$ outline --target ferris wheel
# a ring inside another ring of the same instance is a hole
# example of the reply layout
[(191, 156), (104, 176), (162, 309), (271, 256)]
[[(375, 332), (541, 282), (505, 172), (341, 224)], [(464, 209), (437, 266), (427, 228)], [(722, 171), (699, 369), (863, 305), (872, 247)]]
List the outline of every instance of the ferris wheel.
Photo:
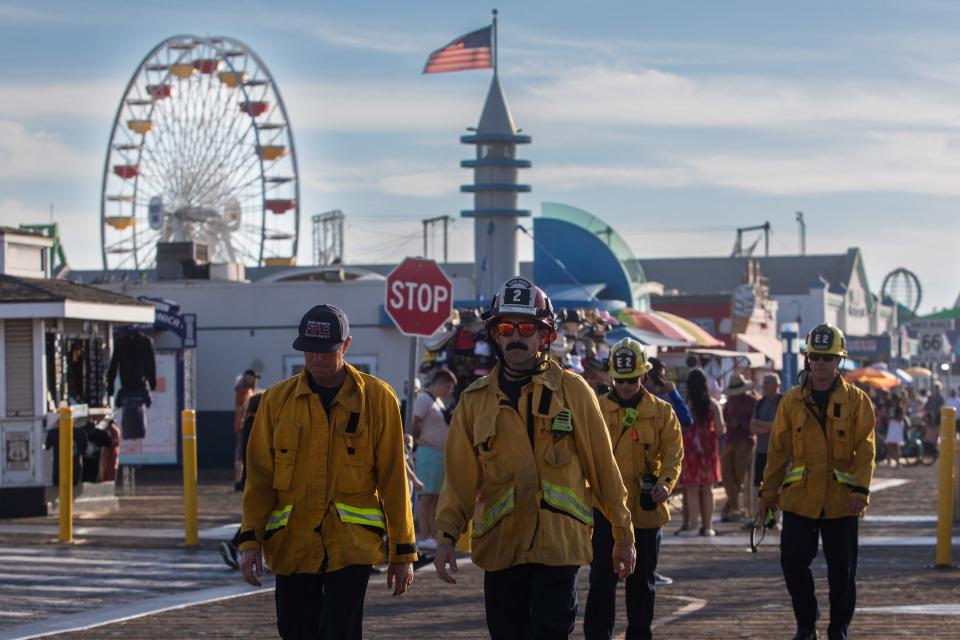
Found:
[(881, 288), (881, 296), (890, 299), (906, 308), (912, 313), (916, 313), (922, 299), (923, 290), (919, 279), (914, 272), (901, 267), (892, 271), (885, 276)]
[(293, 265), (297, 254), (299, 222), (299, 178), (292, 129), (278, 87), (261, 59), (245, 44), (233, 38), (180, 35), (165, 40), (148, 53), (130, 79), (115, 115), (104, 166), (101, 200), (101, 242), (104, 269), (148, 269), (154, 266), (158, 242), (196, 241), (207, 245), (210, 262), (239, 262), (248, 266)]

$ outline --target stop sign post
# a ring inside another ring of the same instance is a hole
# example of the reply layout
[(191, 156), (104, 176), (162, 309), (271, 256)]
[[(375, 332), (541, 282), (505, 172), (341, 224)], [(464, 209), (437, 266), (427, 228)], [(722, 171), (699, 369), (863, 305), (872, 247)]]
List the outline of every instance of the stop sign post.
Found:
[(420, 336), (430, 336), (444, 325), (452, 314), (453, 284), (435, 261), (408, 257), (387, 276), (385, 310), (400, 332), (413, 338), (411, 345), (407, 395), (406, 425), (408, 430), (412, 428), (414, 395), (414, 381), (417, 371), (417, 359)]

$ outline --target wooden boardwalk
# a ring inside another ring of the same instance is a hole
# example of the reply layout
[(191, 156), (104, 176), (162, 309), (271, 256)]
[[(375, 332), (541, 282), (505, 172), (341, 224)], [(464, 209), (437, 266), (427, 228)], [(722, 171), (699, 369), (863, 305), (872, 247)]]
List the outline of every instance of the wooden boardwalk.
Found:
[[(756, 556), (736, 541), (744, 536), (736, 525), (722, 525), (715, 545), (691, 538), (681, 544), (671, 535), (677, 524), (668, 524), (659, 568), (676, 582), (658, 590), (654, 636), (682, 639), (717, 638), (792, 638), (794, 622), (780, 572), (776, 535), (771, 535)], [(858, 609), (851, 630), (851, 638), (960, 638), (960, 571), (932, 570), (932, 546), (876, 544), (864, 544), (860, 551)], [(410, 593), (396, 599), (387, 592), (384, 575), (372, 576), (365, 606), (365, 637), (375, 638), (487, 638), (483, 615), (482, 572), (471, 564), (462, 565), (457, 586), (440, 583), (430, 566), (420, 570)], [(191, 606), (55, 636), (59, 638), (277, 638), (272, 593), (266, 592)], [(934, 534), (936, 468), (879, 469), (878, 478), (907, 480), (875, 494), (870, 512), (874, 517), (861, 522), (862, 539), (890, 536), (901, 541), (911, 536), (929, 537)], [(176, 527), (180, 524), (175, 488), (162, 483), (142, 489), (143, 499), (122, 501), (122, 509), (105, 520), (115, 527)], [(224, 524), (237, 517), (237, 497), (222, 485), (206, 484), (200, 506), (206, 510), (203, 527)], [(177, 541), (149, 540), (96, 538), (81, 544), (83, 548), (107, 550), (113, 546), (168, 550), (171, 556), (183, 554)], [(813, 564), (823, 613), (822, 638), (829, 614), (826, 590), (826, 570), (821, 554)], [(588, 568), (580, 572), (580, 615), (585, 602)], [(191, 553), (217, 558), (215, 541), (206, 541), (202, 550)], [(50, 543), (4, 533), (0, 539), (16, 539), (18, 544)], [(621, 635), (626, 624), (621, 601), (617, 629)], [(11, 604), (0, 595), (0, 609), (9, 610)], [(583, 637), (580, 620), (573, 637)]]

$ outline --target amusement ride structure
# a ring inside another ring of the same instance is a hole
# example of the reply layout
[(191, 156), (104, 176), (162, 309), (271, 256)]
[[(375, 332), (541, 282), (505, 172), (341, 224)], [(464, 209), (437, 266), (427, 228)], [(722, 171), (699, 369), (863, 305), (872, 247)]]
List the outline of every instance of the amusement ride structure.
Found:
[(179, 35), (161, 42), (146, 55), (128, 82), (113, 122), (104, 165), (101, 200), (101, 239), (103, 268), (144, 270), (154, 267), (158, 243), (191, 242), (205, 245), (210, 262), (235, 262), (250, 266), (294, 264), (298, 246), (299, 214), (299, 178), (293, 136), (288, 114), (275, 81), (257, 53), (234, 38)]

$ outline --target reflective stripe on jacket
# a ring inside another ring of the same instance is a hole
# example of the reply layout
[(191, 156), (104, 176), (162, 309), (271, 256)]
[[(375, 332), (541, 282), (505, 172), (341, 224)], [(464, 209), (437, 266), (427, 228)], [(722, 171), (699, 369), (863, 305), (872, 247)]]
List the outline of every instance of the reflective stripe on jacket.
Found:
[(863, 391), (839, 378), (828, 400), (825, 416), (821, 416), (810, 395), (810, 382), (790, 390), (781, 401), (773, 424), (761, 491), (763, 498), (776, 497), (781, 509), (809, 518), (834, 518), (858, 515), (849, 511), (849, 499), (852, 492), (868, 496), (874, 468), (875, 442), (875, 415), (872, 403)]
[[(334, 571), (349, 565), (382, 563), (388, 554), (390, 562), (410, 562), (417, 559), (404, 460), (402, 433), (397, 398), (387, 384), (346, 364), (348, 374), (327, 415), (316, 394), (310, 388), (305, 371), (268, 389), (261, 400), (247, 448), (247, 478), (244, 491), (240, 550), (262, 546), (271, 571), (280, 575)], [(384, 549), (383, 534), (390, 540), (389, 553)]]
[(499, 366), (488, 376), (477, 380), (462, 394), (448, 432), (445, 450), (445, 474), (437, 512), (437, 529), (444, 542), (455, 542), (466, 529), (469, 520), (473, 519), (473, 561), (488, 572), (524, 563), (555, 565), (584, 565), (591, 560), (592, 504), (596, 503), (612, 523), (617, 544), (633, 544), (633, 531), (625, 502), (626, 492), (612, 454), (610, 442), (595, 395), (583, 379), (552, 364), (523, 387), (516, 410), (497, 384)]
[(683, 456), (683, 449), (681, 427), (672, 405), (643, 390), (640, 402), (627, 419), (628, 409), (623, 407), (613, 397), (605, 396), (600, 399), (600, 405), (613, 445), (615, 458), (628, 493), (627, 504), (631, 513), (633, 526), (640, 528), (657, 528), (671, 520), (666, 503), (661, 503), (652, 511), (645, 511), (640, 504), (640, 493), (644, 475), (648, 473), (658, 478), (657, 483), (665, 486), (668, 492), (672, 492), (680, 474)]

